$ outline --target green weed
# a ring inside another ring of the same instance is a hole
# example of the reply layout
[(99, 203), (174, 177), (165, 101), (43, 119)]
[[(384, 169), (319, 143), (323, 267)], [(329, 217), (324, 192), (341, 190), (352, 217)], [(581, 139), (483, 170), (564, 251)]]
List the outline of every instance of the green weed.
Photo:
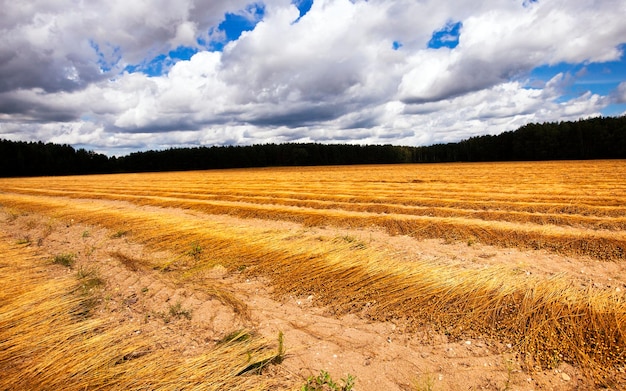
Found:
[(353, 249), (365, 249), (367, 246), (364, 242), (353, 236), (349, 235), (344, 235), (340, 237), (339, 236), (339, 241), (343, 241), (343, 242), (351, 244), (350, 248)]
[(185, 309), (182, 307), (182, 303), (179, 301), (174, 304), (169, 306), (169, 315), (173, 317), (180, 318), (184, 317), (185, 318), (189, 320), (191, 320), (191, 316), (192, 312), (190, 309)]
[(345, 379), (341, 379), (340, 383), (336, 383), (331, 377), (331, 376), (327, 371), (321, 370), (319, 375), (316, 377), (312, 376), (308, 378), (306, 383), (301, 387), (300, 391), (350, 391), (353, 389), (355, 381), (355, 377), (349, 374), (347, 376)]
[(80, 267), (76, 274), (79, 284), (75, 292), (79, 293), (82, 297), (82, 299), (73, 311), (73, 316), (80, 318), (85, 318), (89, 316), (94, 307), (98, 304), (100, 295), (94, 295), (94, 290), (104, 284), (104, 280), (99, 276), (97, 270)]
[(199, 243), (196, 242), (192, 243), (191, 248), (187, 253), (190, 256), (195, 260), (199, 260), (203, 250)]
[(59, 254), (54, 257), (53, 262), (55, 264), (63, 265), (64, 266), (70, 268), (72, 268), (75, 262), (75, 255), (70, 253), (65, 253), (67, 254)]
[(80, 284), (79, 288), (82, 293), (87, 294), (93, 291), (93, 289), (100, 286), (104, 284), (104, 280), (99, 277), (97, 270), (80, 267), (77, 272), (77, 277), (79, 280)]
[(117, 230), (113, 235), (112, 233), (111, 238), (115, 239), (124, 237), (130, 232), (126, 230)]

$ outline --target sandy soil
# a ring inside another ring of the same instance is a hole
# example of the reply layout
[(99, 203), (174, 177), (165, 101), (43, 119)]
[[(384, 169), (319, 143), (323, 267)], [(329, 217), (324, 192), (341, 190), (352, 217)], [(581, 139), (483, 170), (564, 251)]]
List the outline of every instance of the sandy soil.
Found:
[[(248, 328), (274, 341), (280, 331), (284, 334), (287, 355), (282, 364), (269, 367), (264, 375), (279, 380), (284, 389), (298, 389), (308, 377), (326, 369), (337, 380), (349, 374), (357, 377), (355, 390), (588, 390), (592, 386), (576, 368), (563, 364), (556, 369), (530, 373), (522, 370), (512, 342), (497, 342), (479, 339), (452, 341), (429, 330), (413, 333), (404, 332), (402, 325), (389, 322), (372, 322), (354, 315), (337, 317), (316, 303), (315, 295), (304, 297), (276, 297), (264, 279), (249, 279), (218, 266), (198, 278), (182, 282), (171, 279), (167, 273), (147, 267), (150, 260), (166, 259), (170, 254), (152, 252), (123, 236), (119, 237), (102, 228), (55, 220), (41, 215), (25, 214), (16, 217), (5, 213), (0, 228), (22, 245), (34, 247), (45, 257), (71, 252), (78, 256), (73, 272), (52, 263), (50, 267), (56, 273), (74, 273), (82, 268), (97, 271), (105, 282), (95, 314), (135, 325), (137, 333), (149, 332), (157, 336), (156, 346), (174, 347), (184, 355), (194, 355), (236, 329)], [(626, 290), (626, 275), (622, 264), (562, 256), (541, 251), (522, 251), (490, 247), (475, 243), (448, 243), (438, 240), (419, 240), (403, 236), (392, 237), (378, 230), (352, 230), (301, 226), (292, 223), (238, 218), (222, 215), (205, 217), (239, 225), (298, 231), (313, 235), (351, 235), (373, 246), (393, 251), (397, 258), (405, 260), (424, 259), (454, 267), (481, 268), (506, 264), (522, 273), (545, 275), (564, 274), (584, 286), (591, 284), (608, 289)], [(169, 309), (180, 303), (180, 309), (189, 310), (190, 317), (170, 315)], [(220, 294), (206, 286), (219, 286)]]

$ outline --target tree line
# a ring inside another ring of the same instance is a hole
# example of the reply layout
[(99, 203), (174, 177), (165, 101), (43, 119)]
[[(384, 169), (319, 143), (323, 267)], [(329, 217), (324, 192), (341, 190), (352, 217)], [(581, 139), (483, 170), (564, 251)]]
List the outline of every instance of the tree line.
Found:
[(121, 157), (111, 157), (83, 149), (76, 150), (72, 146), (49, 143), (0, 140), (0, 177), (93, 174), (104, 173), (141, 172), (284, 166), (416, 163), (510, 161), (612, 159), (626, 159), (626, 116), (593, 118), (577, 121), (529, 124), (518, 129), (493, 136), (489, 135), (474, 137), (459, 142), (418, 147), (404, 146), (300, 143), (262, 144), (247, 146), (220, 146), (185, 148), (173, 148), (165, 150), (137, 152)]

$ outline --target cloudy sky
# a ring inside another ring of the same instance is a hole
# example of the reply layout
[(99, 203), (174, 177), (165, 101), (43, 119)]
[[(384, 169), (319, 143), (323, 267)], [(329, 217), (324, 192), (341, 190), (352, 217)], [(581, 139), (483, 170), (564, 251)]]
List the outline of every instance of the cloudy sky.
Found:
[(573, 120), (601, 115), (626, 115), (626, 0), (369, 0), (270, 0), (254, 2), (246, 0), (40, 0), (20, 1), (0, 0), (0, 139), (62, 143), (111, 155), (123, 155), (133, 151), (184, 146), (303, 142), (416, 145), (456, 141), (477, 135), (502, 133), (530, 122)]

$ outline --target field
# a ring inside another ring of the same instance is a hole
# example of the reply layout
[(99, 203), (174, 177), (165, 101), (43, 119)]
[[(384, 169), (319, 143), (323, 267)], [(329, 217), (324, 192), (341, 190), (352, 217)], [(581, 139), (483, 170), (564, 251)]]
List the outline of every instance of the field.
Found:
[(2, 286), (0, 313), (0, 389), (327, 389), (309, 379), (325, 371), (348, 390), (348, 374), (356, 376), (355, 390), (542, 389), (626, 388), (626, 316), (624, 263), (626, 256), (626, 161), (555, 162), (276, 168), (90, 176), (0, 179)]

